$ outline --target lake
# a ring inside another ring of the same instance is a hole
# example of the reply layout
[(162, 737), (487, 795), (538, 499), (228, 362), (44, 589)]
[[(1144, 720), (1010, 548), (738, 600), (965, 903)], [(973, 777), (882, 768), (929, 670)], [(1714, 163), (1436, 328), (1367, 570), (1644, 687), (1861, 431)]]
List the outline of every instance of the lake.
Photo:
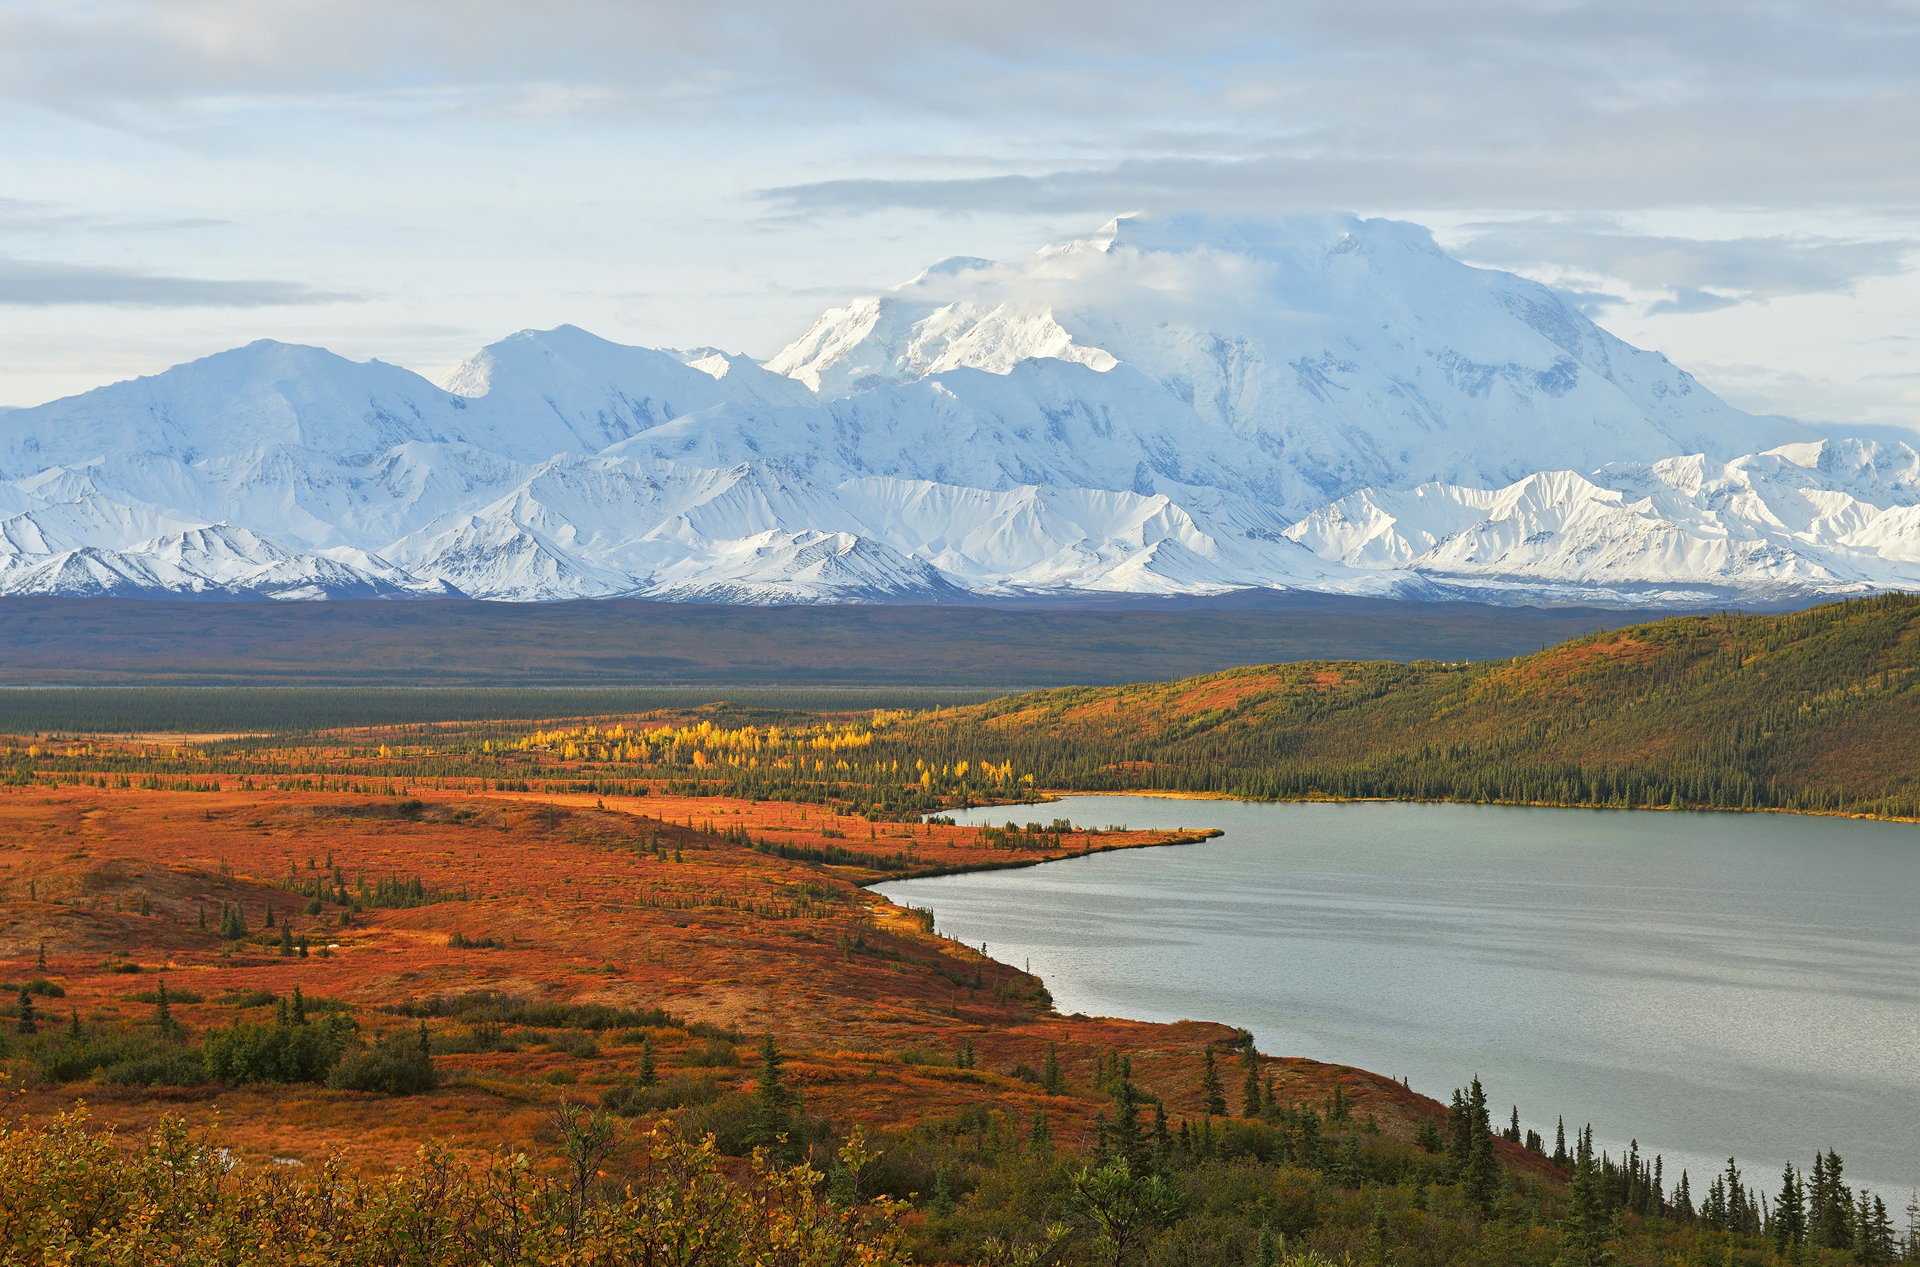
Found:
[(1409, 1078), (1414, 1089), (1442, 1100), (1478, 1072), (1499, 1127), (1512, 1106), (1552, 1144), (1556, 1119), (1594, 1126), (1597, 1144), (1618, 1154), (1629, 1138), (1666, 1157), (1669, 1179), (1691, 1170), (1696, 1201), (1729, 1155), (1770, 1195), (1786, 1159), (1808, 1167), (1816, 1148), (1840, 1151), (1849, 1183), (1874, 1186), (1897, 1213), (1920, 1176), (1920, 829), (1912, 825), (1782, 815), (1545, 809), (1408, 803), (1284, 804), (1087, 795), (1040, 806), (987, 808), (955, 816), (971, 824), (1068, 818), (1081, 826), (1220, 827), (1227, 834), (1205, 844), (1108, 853), (1030, 868), (876, 885), (888, 898), (934, 909), (939, 930), (1043, 976), (1060, 1011), (1151, 1020), (1208, 1019), (1250, 1028), (1262, 1052), (1309, 1057)]

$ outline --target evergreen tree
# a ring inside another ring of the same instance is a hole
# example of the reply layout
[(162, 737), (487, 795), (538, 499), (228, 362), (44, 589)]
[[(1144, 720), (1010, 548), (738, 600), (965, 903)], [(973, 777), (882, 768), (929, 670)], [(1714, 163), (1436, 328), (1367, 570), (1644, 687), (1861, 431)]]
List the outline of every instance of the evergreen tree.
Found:
[(1256, 1241), (1255, 1267), (1279, 1267), (1281, 1260), (1281, 1250), (1270, 1227), (1263, 1225)]
[(1200, 1089), (1206, 1112), (1209, 1116), (1224, 1116), (1226, 1112), (1226, 1102), (1212, 1049), (1208, 1048), (1205, 1052), (1204, 1065)]
[(1242, 1117), (1253, 1118), (1260, 1116), (1262, 1106), (1259, 1057), (1255, 1047), (1250, 1040), (1245, 1047), (1242, 1059), (1244, 1070), (1242, 1093)]
[(1804, 1194), (1800, 1180), (1792, 1164), (1788, 1162), (1783, 1169), (1782, 1186), (1773, 1206), (1770, 1232), (1775, 1254), (1787, 1258), (1793, 1250), (1804, 1243), (1806, 1238), (1806, 1215)]
[(1613, 1221), (1607, 1212), (1599, 1175), (1596, 1170), (1589, 1137), (1582, 1133), (1573, 1162), (1573, 1175), (1561, 1230), (1565, 1256), (1562, 1261), (1577, 1267), (1601, 1267), (1616, 1260), (1606, 1244), (1613, 1231)]
[(1142, 1097), (1127, 1077), (1122, 1076), (1111, 1092), (1115, 1103), (1115, 1119), (1108, 1136), (1114, 1153), (1125, 1160), (1130, 1167), (1137, 1171), (1144, 1170), (1147, 1162), (1147, 1146), (1139, 1126), (1138, 1112)]
[(1378, 1267), (1389, 1267), (1395, 1260), (1391, 1245), (1390, 1227), (1383, 1202), (1377, 1202), (1368, 1236), (1367, 1262)]
[(651, 1087), (657, 1084), (658, 1078), (654, 1055), (650, 1041), (650, 1035), (642, 1035), (638, 1074), (640, 1085), (644, 1087)]
[(1051, 1153), (1052, 1143), (1047, 1112), (1042, 1108), (1036, 1108), (1033, 1114), (1029, 1137), (1029, 1146), (1033, 1153), (1043, 1157)]
[(47, 963), (45, 951), (45, 941), (41, 940), (38, 947), (38, 953), (36, 963), (36, 969), (44, 971), (47, 967)]
[(198, 921), (197, 925), (199, 930), (205, 931), (207, 927), (206, 914), (204, 904), (200, 904), (198, 908)]
[(1824, 1157), (1816, 1153), (1813, 1176), (1808, 1195), (1809, 1243), (1817, 1248), (1844, 1250), (1852, 1248), (1852, 1192), (1842, 1183), (1843, 1161), (1835, 1151), (1829, 1149)]
[(263, 925), (266, 929), (275, 927), (275, 919), (272, 906), (268, 902), (266, 909)]
[(1066, 1094), (1067, 1084), (1059, 1064), (1054, 1044), (1049, 1043), (1041, 1073), (1041, 1086), (1049, 1095), (1058, 1096)]
[(171, 1017), (169, 997), (164, 978), (158, 985), (154, 1007), (153, 1023), (163, 1038), (171, 1039), (175, 1037), (179, 1024)]
[(759, 1052), (761, 1063), (752, 1111), (749, 1138), (751, 1144), (774, 1145), (790, 1128), (790, 1097), (784, 1086), (782, 1071), (783, 1061), (770, 1032), (763, 1036)]
[(1523, 1138), (1517, 1105), (1512, 1108), (1510, 1125), (1503, 1134), (1503, 1138), (1516, 1144), (1521, 1143)]
[(1170, 1172), (1173, 1145), (1162, 1101), (1156, 1100), (1154, 1104), (1154, 1115), (1151, 1148), (1151, 1165), (1154, 1173), (1164, 1175)]
[(1486, 1108), (1477, 1078), (1473, 1084), (1470, 1114), (1474, 1120), (1473, 1133), (1462, 1174), (1463, 1194), (1485, 1219), (1492, 1216), (1495, 1198), (1499, 1193), (1501, 1175), (1492, 1147), (1492, 1133), (1484, 1119)]
[(15, 1033), (22, 1035), (32, 1035), (38, 1032), (35, 1009), (29, 989), (24, 985), (19, 988), (17, 1019)]
[(76, 1007), (70, 1007), (70, 1021), (67, 1031), (68, 1038), (73, 1041), (79, 1041), (83, 1036), (83, 1029)]
[(1899, 1246), (1884, 1199), (1877, 1195), (1873, 1199), (1873, 1207), (1871, 1215), (1867, 1222), (1867, 1240), (1871, 1244), (1874, 1257), (1870, 1261), (1877, 1263), (1891, 1263), (1899, 1256)]
[[(297, 984), (293, 990), (289, 1010), (291, 1024), (298, 1026), (305, 1026), (308, 1022), (303, 993)], [(421, 1027), (424, 1036), (424, 1020)]]
[(1570, 1157), (1567, 1151), (1564, 1127), (1564, 1117), (1561, 1116), (1558, 1121), (1554, 1151), (1552, 1155), (1552, 1160), (1555, 1165), (1564, 1169), (1570, 1164)]
[(1691, 1222), (1697, 1215), (1691, 1196), (1688, 1172), (1683, 1168), (1682, 1177), (1674, 1192), (1673, 1207), (1674, 1216), (1683, 1222)]
[(279, 953), (281, 957), (294, 957), (294, 945), (290, 926), (283, 923), (280, 928)]

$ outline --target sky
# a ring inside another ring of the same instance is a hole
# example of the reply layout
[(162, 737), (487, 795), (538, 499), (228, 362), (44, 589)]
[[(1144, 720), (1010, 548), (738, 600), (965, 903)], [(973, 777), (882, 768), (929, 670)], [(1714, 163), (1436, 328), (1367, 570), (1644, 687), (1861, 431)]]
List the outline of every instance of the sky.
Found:
[(1515, 271), (1562, 288), (1620, 338), (1662, 351), (1738, 407), (1855, 429), (1920, 428), (1920, 0), (1287, 2), (1219, 0), (1202, 8), (1124, 0), (942, 4), (466, 0), (0, 0), (0, 405), (30, 405), (262, 338), (310, 343), (438, 376), (476, 348), (516, 330), (573, 323), (620, 342), (773, 354), (826, 308), (900, 282), (947, 255), (1016, 258), (1135, 210), (1261, 217), (1334, 210), (1417, 221), (1463, 261)]

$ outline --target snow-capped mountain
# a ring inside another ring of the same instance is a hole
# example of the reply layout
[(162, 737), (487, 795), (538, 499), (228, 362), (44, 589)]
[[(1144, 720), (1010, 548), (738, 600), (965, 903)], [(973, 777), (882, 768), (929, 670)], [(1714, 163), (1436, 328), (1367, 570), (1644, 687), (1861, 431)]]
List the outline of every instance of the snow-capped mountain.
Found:
[(1910, 447), (1824, 439), (1794, 423), (1734, 411), (1662, 357), (1615, 340), (1542, 285), (1452, 261), (1415, 225), (1324, 216), (1269, 224), (1127, 219), (1013, 265), (956, 257), (889, 292), (836, 307), (767, 363), (716, 352), (625, 348), (571, 327), (516, 334), (477, 352), (436, 385), (402, 368), (266, 341), (36, 408), (0, 411), (0, 592), (281, 597), (466, 595), (521, 600), (626, 595), (736, 602), (961, 601), (977, 596), (1205, 593), (1260, 586), (1388, 595), (1636, 602), (1792, 597), (1920, 584), (1920, 460)]

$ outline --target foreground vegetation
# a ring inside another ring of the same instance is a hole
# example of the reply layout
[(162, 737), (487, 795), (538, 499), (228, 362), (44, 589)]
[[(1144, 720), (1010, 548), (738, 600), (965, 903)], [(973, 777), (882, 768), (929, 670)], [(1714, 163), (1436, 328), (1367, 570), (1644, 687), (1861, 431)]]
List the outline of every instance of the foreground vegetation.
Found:
[[(196, 1138), (175, 1118), (124, 1150), (111, 1135), (87, 1130), (84, 1115), (67, 1115), (45, 1127), (0, 1128), (0, 1260), (10, 1264), (267, 1264), (468, 1267), (544, 1264), (779, 1264), (797, 1266), (902, 1263), (899, 1211), (891, 1202), (823, 1188), (821, 1175), (805, 1165), (784, 1168), (759, 1158), (742, 1174), (729, 1175), (712, 1148), (659, 1130), (646, 1137), (644, 1165), (616, 1189), (596, 1173), (614, 1133), (605, 1119), (568, 1104), (553, 1116), (559, 1154), (544, 1168), (521, 1153), (502, 1153), (477, 1166), (463, 1165), (432, 1144), (392, 1174), (369, 1179), (330, 1165), (312, 1179), (293, 1179), (283, 1172), (237, 1171), (217, 1138)], [(840, 1172), (858, 1171), (867, 1157), (854, 1139), (837, 1156)]]

